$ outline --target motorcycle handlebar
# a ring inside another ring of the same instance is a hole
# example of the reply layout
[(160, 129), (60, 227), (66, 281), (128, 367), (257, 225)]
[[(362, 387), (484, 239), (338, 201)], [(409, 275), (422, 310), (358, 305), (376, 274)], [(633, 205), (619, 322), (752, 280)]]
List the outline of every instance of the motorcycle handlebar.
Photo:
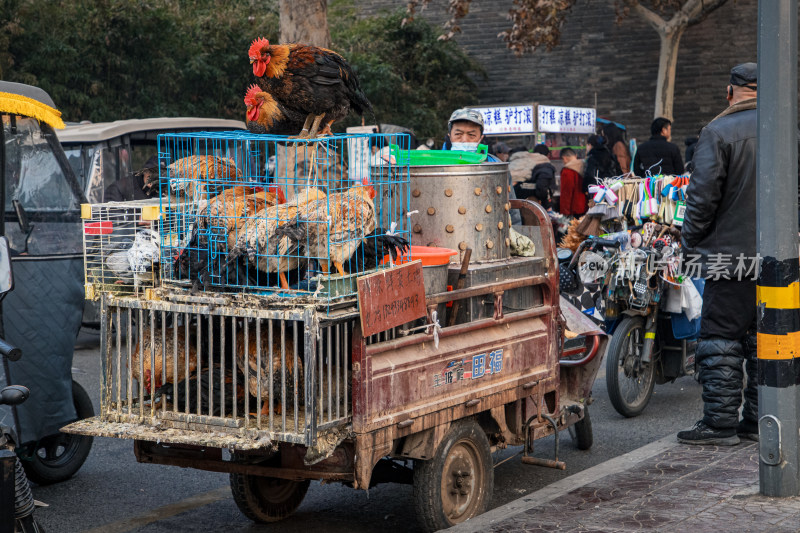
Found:
[(589, 239), (591, 248), (606, 248), (604, 247), (620, 248), (621, 244), (619, 241), (614, 241), (605, 239), (593, 238)]
[(592, 251), (607, 247), (620, 249), (621, 243), (618, 241), (596, 238), (588, 238), (581, 242), (578, 248), (572, 258), (568, 266), (569, 269), (574, 268), (582, 252), (587, 248)]
[(22, 355), (22, 350), (18, 348), (13, 346), (2, 339), (0, 339), (0, 353), (5, 356), (11, 361), (16, 361), (20, 359)]

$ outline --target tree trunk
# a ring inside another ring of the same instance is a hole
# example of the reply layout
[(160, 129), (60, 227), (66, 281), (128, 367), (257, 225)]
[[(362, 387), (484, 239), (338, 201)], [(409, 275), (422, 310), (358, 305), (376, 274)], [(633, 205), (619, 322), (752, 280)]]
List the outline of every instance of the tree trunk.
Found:
[(678, 58), (679, 44), (686, 25), (681, 25), (664, 32), (659, 31), (660, 43), (659, 68), (658, 72), (655, 103), (654, 118), (663, 117), (673, 120), (673, 109), (676, 67)]
[(685, 30), (691, 25), (701, 22), (712, 12), (724, 4), (728, 0), (687, 0), (673, 15), (669, 21), (665, 20), (653, 11), (644, 7), (638, 0), (633, 6), (634, 11), (651, 25), (658, 32), (660, 39), (660, 50), (654, 118), (663, 117), (673, 120), (674, 89), (676, 69), (680, 40)]
[(280, 0), (279, 4), (280, 14), (280, 38), (282, 43), (296, 42), (321, 47), (329, 48), (331, 39), (327, 19), (327, 0)]

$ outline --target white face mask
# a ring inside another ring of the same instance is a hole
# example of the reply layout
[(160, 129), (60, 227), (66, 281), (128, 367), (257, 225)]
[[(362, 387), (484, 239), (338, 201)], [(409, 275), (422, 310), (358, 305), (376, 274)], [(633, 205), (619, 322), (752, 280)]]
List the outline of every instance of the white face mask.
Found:
[(452, 150), (475, 152), (478, 147), (478, 142), (473, 143), (459, 142), (452, 142)]

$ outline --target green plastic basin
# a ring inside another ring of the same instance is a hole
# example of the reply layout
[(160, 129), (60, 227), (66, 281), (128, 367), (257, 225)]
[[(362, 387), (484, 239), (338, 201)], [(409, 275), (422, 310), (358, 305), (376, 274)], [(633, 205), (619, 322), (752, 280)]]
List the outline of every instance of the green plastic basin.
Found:
[(390, 151), (398, 163), (405, 163), (407, 160), (411, 166), (434, 165), (475, 164), (483, 163), (487, 160), (488, 146), (480, 144), (477, 152), (449, 150), (402, 150), (396, 145), (390, 145)]

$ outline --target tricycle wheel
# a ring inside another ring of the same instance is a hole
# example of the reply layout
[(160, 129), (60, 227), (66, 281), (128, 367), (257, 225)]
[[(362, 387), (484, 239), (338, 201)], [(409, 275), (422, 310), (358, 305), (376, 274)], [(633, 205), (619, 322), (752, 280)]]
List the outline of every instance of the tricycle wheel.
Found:
[(475, 420), (463, 420), (453, 425), (431, 459), (426, 461), (415, 461), (413, 482), (415, 506), (419, 521), (424, 531), (432, 532), (447, 528), (483, 513), (486, 509), (491, 498), (493, 487), (493, 467), (489, 442), (483, 430)]
[[(89, 454), (93, 441), (93, 437), (89, 436), (61, 433), (43, 438), (37, 442), (28, 459), (22, 461), (28, 479), (40, 485), (45, 485), (63, 481), (73, 476), (82, 466)], [(85, 390), (80, 384), (72, 380), (72, 396), (78, 419), (80, 420), (94, 416), (94, 411), (91, 399)]]
[(233, 473), (230, 476), (230, 484), (233, 497), (235, 502), (243, 514), (252, 521), (259, 523), (269, 523), (283, 520), (295, 512), (302, 502), (310, 485), (310, 480), (297, 481), (261, 476)]
[(584, 406), (584, 417), (572, 426), (570, 433), (576, 446), (580, 450), (587, 450), (591, 448), (593, 444), (593, 434), (591, 420), (589, 414), (588, 406)]
[(644, 319), (640, 317), (625, 317), (615, 331), (608, 346), (606, 364), (606, 379), (609, 396), (612, 404), (618, 413), (626, 417), (633, 417), (639, 415), (646, 407), (652, 395), (655, 382), (655, 366), (652, 361), (644, 364), (641, 359), (645, 335), (644, 326)]

